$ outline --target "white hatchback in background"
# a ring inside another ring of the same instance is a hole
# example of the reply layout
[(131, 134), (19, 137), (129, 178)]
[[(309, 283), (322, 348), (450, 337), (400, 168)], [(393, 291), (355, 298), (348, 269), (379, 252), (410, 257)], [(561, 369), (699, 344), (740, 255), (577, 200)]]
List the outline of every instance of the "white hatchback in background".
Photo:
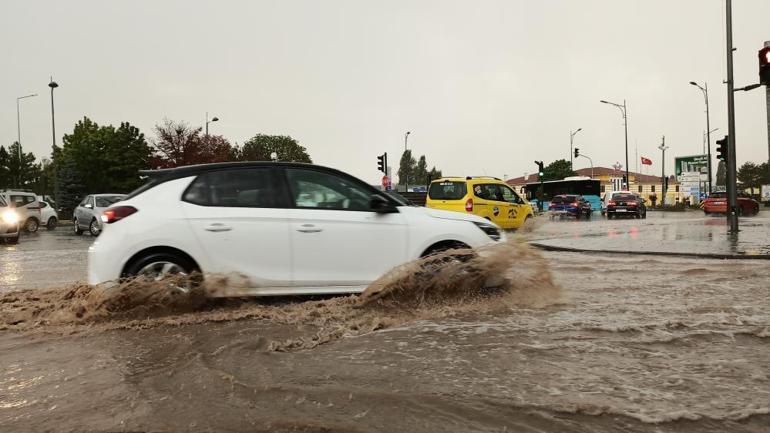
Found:
[(234, 275), (241, 281), (238, 291), (226, 295), (264, 295), (350, 293), (361, 292), (373, 281), (394, 267), (434, 252), (460, 247), (477, 247), (505, 239), (497, 226), (478, 216), (404, 205), (354, 177), (333, 169), (307, 164), (260, 162), (211, 164), (148, 172), (152, 181), (103, 213), (104, 232), (89, 250), (89, 284), (98, 284), (138, 275), (153, 277), (198, 271), (205, 275)]
[(58, 225), (59, 218), (58, 217), (58, 212), (54, 208), (50, 201), (45, 200), (42, 196), (37, 196), (38, 200), (40, 204), (41, 212), (41, 223), (45, 225), (48, 230), (54, 230)]

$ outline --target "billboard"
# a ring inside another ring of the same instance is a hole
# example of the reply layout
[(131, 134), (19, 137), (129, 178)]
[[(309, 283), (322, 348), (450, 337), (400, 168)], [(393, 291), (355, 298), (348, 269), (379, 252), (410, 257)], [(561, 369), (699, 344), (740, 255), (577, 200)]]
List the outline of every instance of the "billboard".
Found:
[(682, 174), (687, 173), (698, 172), (705, 176), (703, 180), (707, 180), (708, 172), (708, 155), (696, 155), (692, 156), (675, 157), (675, 173), (677, 180), (681, 181)]

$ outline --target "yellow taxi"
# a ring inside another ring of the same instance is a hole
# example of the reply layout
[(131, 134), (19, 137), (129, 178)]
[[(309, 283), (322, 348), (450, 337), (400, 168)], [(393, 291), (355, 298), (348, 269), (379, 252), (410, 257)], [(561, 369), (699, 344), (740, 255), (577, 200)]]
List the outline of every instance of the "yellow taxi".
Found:
[(492, 177), (472, 177), (444, 177), (431, 182), (426, 200), (426, 207), (445, 210), (475, 214), (492, 221), (502, 228), (507, 229), (515, 229), (521, 227), (527, 219), (532, 217), (534, 213), (532, 207), (520, 196), (502, 180)]

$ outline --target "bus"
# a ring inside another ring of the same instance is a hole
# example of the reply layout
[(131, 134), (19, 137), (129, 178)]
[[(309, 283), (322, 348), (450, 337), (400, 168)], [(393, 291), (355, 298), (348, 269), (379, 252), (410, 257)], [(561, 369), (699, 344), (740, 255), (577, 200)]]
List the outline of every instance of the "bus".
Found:
[[(600, 185), (600, 181), (586, 176), (575, 176), (573, 177), (568, 177), (562, 180), (543, 182), (543, 209), (547, 210), (550, 202), (553, 197), (557, 195), (570, 194), (581, 195), (590, 203), (593, 210), (601, 210)], [(535, 209), (536, 205), (537, 207), (539, 191), (541, 184), (540, 182), (532, 182), (525, 185), (522, 191)]]

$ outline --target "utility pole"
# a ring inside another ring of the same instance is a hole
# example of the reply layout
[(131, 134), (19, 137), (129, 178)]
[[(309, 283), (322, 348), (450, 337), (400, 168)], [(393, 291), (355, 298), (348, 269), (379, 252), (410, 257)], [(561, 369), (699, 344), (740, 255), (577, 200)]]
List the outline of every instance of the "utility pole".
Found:
[(733, 55), (732, 20), (732, 0), (726, 0), (726, 44), (727, 66), (727, 93), (728, 111), (728, 141), (727, 184), (728, 212), (727, 217), (731, 234), (737, 234), (739, 231), (739, 225), (737, 213), (736, 154), (736, 141), (734, 94)]
[[(408, 192), (408, 168), (406, 169), (404, 173), (405, 177), (404, 183), (405, 185), (405, 192)], [(411, 133), (411, 131), (407, 131), (405, 134), (404, 138), (405, 148), (405, 155), (407, 150), (408, 138)]]
[(662, 182), (661, 207), (665, 207), (665, 201), (667, 190), (667, 181), (665, 173), (665, 151), (669, 148), (665, 144), (665, 136), (663, 136), (661, 145), (658, 147), (662, 152), (661, 164), (662, 168), (661, 179)]
[(573, 140), (575, 135), (583, 129), (581, 128), (576, 129), (578, 130), (572, 131), (570, 133), (570, 169), (574, 170), (573, 161)]
[[(768, 148), (769, 152), (768, 157), (768, 161), (770, 161), (770, 83), (765, 85), (766, 91), (766, 106), (767, 118), (768, 140)], [(764, 41), (764, 47), (770, 47), (770, 41)]]

